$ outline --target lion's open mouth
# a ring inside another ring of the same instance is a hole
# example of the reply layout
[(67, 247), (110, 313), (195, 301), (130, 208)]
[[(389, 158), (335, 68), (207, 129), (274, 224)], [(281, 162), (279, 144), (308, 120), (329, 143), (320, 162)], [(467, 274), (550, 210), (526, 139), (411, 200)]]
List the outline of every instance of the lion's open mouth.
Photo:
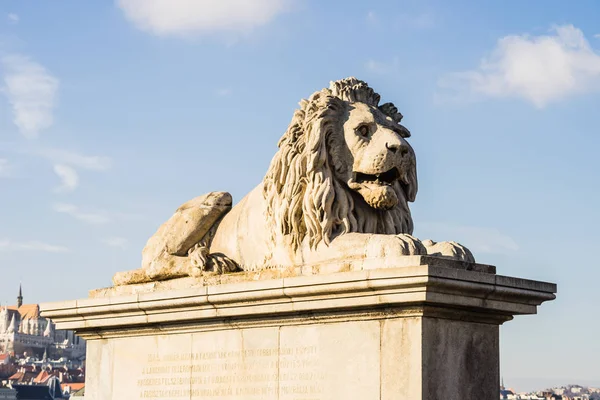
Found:
[(352, 177), (348, 182), (348, 186), (352, 189), (358, 192), (369, 205), (374, 208), (384, 210), (388, 210), (396, 206), (399, 200), (392, 185), (400, 179), (400, 174), (397, 168), (393, 168), (385, 172), (378, 174), (369, 174), (358, 172), (353, 172)]
[(381, 174), (367, 174), (359, 172), (353, 172), (352, 181), (358, 184), (373, 184), (386, 185), (391, 186), (395, 181), (399, 179), (400, 175), (396, 167), (391, 169)]

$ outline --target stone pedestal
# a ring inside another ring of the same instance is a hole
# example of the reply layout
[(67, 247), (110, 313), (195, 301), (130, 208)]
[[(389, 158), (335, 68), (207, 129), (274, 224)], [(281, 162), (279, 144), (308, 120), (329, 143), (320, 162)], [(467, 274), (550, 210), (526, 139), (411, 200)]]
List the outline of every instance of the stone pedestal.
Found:
[(534, 314), (541, 303), (555, 298), (556, 285), (496, 275), (493, 267), (424, 257), (407, 257), (415, 266), (296, 277), (303, 271), (243, 273), (221, 278), (235, 283), (217, 283), (194, 278), (102, 290), (94, 293), (95, 298), (42, 305), (43, 315), (53, 319), (59, 329), (72, 329), (88, 340), (86, 400), (161, 399), (362, 400), (490, 400), (499, 398), (499, 325), (519, 314)]

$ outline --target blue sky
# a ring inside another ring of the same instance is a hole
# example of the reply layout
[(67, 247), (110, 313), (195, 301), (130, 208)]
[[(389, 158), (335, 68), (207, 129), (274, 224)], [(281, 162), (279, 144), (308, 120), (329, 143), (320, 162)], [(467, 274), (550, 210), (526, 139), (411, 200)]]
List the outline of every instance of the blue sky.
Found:
[(383, 102), (393, 101), (404, 115), (418, 159), (419, 193), (412, 207), (417, 237), (459, 241), (473, 250), (478, 261), (496, 265), (501, 274), (559, 283), (558, 299), (541, 307), (537, 316), (518, 317), (501, 327), (501, 367), (506, 385), (522, 390), (576, 382), (600, 385), (600, 332), (598, 246), (600, 218), (599, 157), (600, 45), (599, 4), (594, 1), (381, 1), (377, 2), (258, 0), (252, 2), (173, 0), (148, 0), (33, 2), (3, 0), (0, 9), (0, 302), (13, 303), (21, 280), (26, 301), (39, 302), (86, 297), (89, 289), (108, 286), (113, 273), (138, 267), (145, 242), (182, 202), (209, 191), (227, 190), (238, 200), (260, 182), (299, 100), (328, 85), (328, 81), (350, 76), (365, 80), (381, 94)]

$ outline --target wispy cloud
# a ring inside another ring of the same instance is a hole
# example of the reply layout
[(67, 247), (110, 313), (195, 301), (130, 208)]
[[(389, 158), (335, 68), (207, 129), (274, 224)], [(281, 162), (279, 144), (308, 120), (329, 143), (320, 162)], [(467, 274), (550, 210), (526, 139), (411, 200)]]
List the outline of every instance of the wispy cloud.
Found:
[(438, 85), (441, 90), (437, 95), (439, 100), (466, 100), (470, 101), (485, 97), (518, 97), (529, 101), (539, 108), (544, 108), (548, 103), (559, 101), (574, 94), (593, 91), (600, 91), (600, 54), (592, 48), (581, 30), (571, 25), (553, 27), (551, 34), (538, 36), (524, 35), (507, 36), (500, 39), (489, 57), (483, 58), (478, 68), (473, 70), (449, 74), (440, 79)]
[[(418, 227), (421, 235), (421, 239), (432, 239), (436, 241), (456, 241), (467, 247), (477, 256), (477, 253), (504, 253), (517, 251), (519, 247), (516, 241), (511, 237), (493, 228), (466, 226), (428, 222), (421, 222)], [(423, 234), (427, 235), (426, 238)]]
[(112, 168), (112, 162), (111, 157), (95, 155), (89, 155), (74, 151), (65, 149), (46, 147), (41, 147), (34, 142), (28, 142), (24, 144), (14, 143), (4, 143), (0, 142), (0, 150), (7, 152), (29, 156), (34, 156), (43, 158), (49, 161), (53, 164), (63, 164), (82, 169), (97, 171), (104, 171)]
[(54, 211), (68, 215), (80, 221), (94, 225), (101, 225), (118, 221), (139, 221), (145, 219), (143, 215), (128, 213), (102, 210), (90, 208), (84, 209), (71, 203), (57, 203), (53, 205)]
[(0, 178), (7, 177), (9, 177), (11, 174), (12, 167), (10, 163), (7, 159), (0, 158)]
[(53, 110), (56, 105), (59, 80), (53, 76), (41, 65), (33, 61), (28, 57), (20, 55), (10, 55), (2, 58), (1, 63), (3, 68), (4, 92), (12, 106), (15, 124), (23, 135), (28, 138), (36, 137), (39, 132), (53, 125)]
[(68, 166), (60, 164), (54, 165), (54, 171), (61, 181), (61, 185), (56, 190), (60, 192), (69, 191), (73, 191), (78, 185), (79, 181), (79, 177), (76, 171), (72, 168)]
[(17, 14), (13, 13), (9, 13), (7, 16), (8, 19), (10, 23), (15, 24), (17, 24), (20, 20), (19, 16)]
[(403, 14), (399, 15), (396, 22), (397, 26), (414, 29), (421, 30), (433, 29), (436, 25), (436, 20), (434, 14), (429, 12), (423, 12), (416, 14)]
[(596, 38), (600, 38), (600, 34), (595, 34), (594, 37)]
[(231, 95), (233, 91), (232, 90), (231, 88), (222, 88), (216, 90), (216, 94), (221, 97), (223, 97)]
[[(80, 170), (88, 170), (100, 172), (108, 170), (112, 167), (112, 162), (111, 158), (104, 156), (88, 155), (69, 150), (54, 148), (46, 148), (38, 146), (35, 142), (28, 141), (24, 143), (0, 143), (0, 150), (17, 155), (31, 157), (40, 157), (50, 162), (54, 172), (61, 180), (62, 186), (56, 189), (59, 192), (70, 191), (78, 187), (79, 182)], [(0, 177), (3, 176), (2, 170), (5, 176), (11, 171), (11, 166), (6, 159), (5, 161), (0, 161)]]
[(110, 237), (103, 240), (103, 241), (107, 246), (112, 247), (123, 249), (127, 248), (128, 241), (126, 238), (120, 237)]
[(79, 207), (72, 204), (64, 203), (56, 203), (53, 208), (56, 212), (63, 213), (68, 215), (80, 221), (91, 224), (96, 225), (100, 225), (105, 224), (111, 221), (111, 219), (107, 213), (103, 211), (82, 211)]
[(6, 252), (29, 251), (36, 251), (54, 253), (64, 253), (69, 251), (68, 247), (54, 245), (38, 241), (17, 242), (9, 240), (0, 240), (0, 252)]
[(436, 27), (437, 23), (435, 15), (431, 12), (427, 11), (420, 11), (397, 14), (381, 13), (371, 10), (366, 15), (366, 22), (373, 27), (400, 29), (405, 30), (428, 30)]
[(33, 153), (45, 158), (54, 163), (59, 164), (64, 164), (84, 169), (99, 171), (103, 171), (110, 168), (112, 163), (111, 159), (109, 157), (99, 156), (91, 156), (82, 154), (75, 152), (62, 149), (50, 148), (45, 148), (43, 149), (38, 149), (33, 151)]
[(373, 24), (377, 23), (379, 20), (379, 19), (376, 12), (371, 10), (371, 11), (368, 12), (366, 16), (366, 19), (368, 23)]
[(123, 221), (141, 221), (146, 219), (147, 218), (143, 215), (135, 213), (119, 212), (113, 212), (109, 214), (111, 215), (113, 219)]
[(34, 153), (54, 163), (54, 172), (58, 175), (61, 180), (61, 186), (56, 189), (59, 192), (72, 191), (76, 189), (79, 183), (79, 175), (76, 168), (98, 171), (104, 171), (110, 168), (112, 163), (110, 158), (99, 156), (89, 156), (70, 151), (59, 149), (53, 149), (48, 148), (35, 150)]
[(390, 61), (384, 61), (368, 60), (366, 64), (365, 63), (365, 68), (369, 71), (378, 74), (386, 74), (397, 70), (400, 66), (400, 61), (399, 57), (395, 57)]
[(138, 29), (152, 33), (159, 36), (186, 36), (225, 31), (246, 32), (256, 27), (266, 24), (279, 14), (288, 10), (292, 0), (254, 0), (250, 1), (226, 0), (117, 0), (117, 5), (121, 8), (125, 15)]

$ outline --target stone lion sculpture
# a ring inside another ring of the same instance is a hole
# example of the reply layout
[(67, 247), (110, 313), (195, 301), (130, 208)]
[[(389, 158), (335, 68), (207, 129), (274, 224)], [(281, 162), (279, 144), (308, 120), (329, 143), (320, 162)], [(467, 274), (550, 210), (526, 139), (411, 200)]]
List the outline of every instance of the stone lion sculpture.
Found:
[(329, 88), (316, 92), (306, 100), (302, 100), (279, 144), (279, 150), (275, 155), (263, 181), (233, 208), (230, 194), (223, 192), (213, 192), (185, 203), (149, 240), (143, 251), (142, 268), (116, 274), (113, 280), (116, 285), (202, 274), (204, 270), (219, 273), (247, 270), (297, 267), (330, 270), (333, 265), (340, 270), (354, 270), (398, 266), (407, 255), (428, 255), (448, 257), (467, 262), (475, 262), (469, 250), (455, 242), (421, 241), (412, 236), (413, 224), (408, 202), (414, 202), (417, 192), (416, 155), (407, 140), (411, 134), (401, 123), (402, 116), (391, 102), (379, 105), (380, 96), (364, 82), (351, 77), (330, 83)]

